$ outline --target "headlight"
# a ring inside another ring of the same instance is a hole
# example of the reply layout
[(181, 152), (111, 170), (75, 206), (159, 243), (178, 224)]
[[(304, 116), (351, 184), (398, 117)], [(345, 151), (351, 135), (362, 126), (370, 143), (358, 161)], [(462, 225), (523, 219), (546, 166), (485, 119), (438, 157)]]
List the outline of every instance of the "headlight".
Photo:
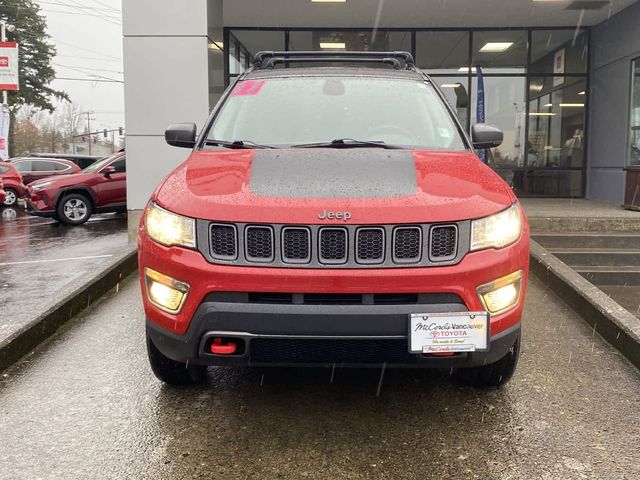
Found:
[(47, 181), (49, 182), (45, 182), (34, 185), (31, 186), (32, 190), (39, 190), (44, 188), (48, 186), (53, 182), (51, 181)]
[(502, 248), (516, 241), (520, 237), (522, 228), (522, 220), (520, 210), (518, 204), (514, 204), (508, 209), (496, 214), (483, 218), (472, 221), (471, 230), (471, 244), (470, 249), (473, 251), (488, 248)]
[(195, 220), (191, 218), (172, 213), (163, 209), (154, 203), (150, 203), (147, 209), (145, 224), (148, 235), (155, 241), (164, 245), (169, 246), (177, 245), (191, 248), (195, 248)]

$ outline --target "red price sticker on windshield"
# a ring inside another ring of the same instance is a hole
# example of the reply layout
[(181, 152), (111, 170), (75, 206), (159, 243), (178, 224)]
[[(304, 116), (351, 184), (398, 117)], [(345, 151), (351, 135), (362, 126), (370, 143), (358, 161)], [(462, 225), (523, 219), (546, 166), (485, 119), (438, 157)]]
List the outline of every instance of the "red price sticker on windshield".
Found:
[(257, 95), (261, 90), (265, 83), (265, 80), (246, 80), (238, 83), (232, 92), (230, 96), (246, 96)]

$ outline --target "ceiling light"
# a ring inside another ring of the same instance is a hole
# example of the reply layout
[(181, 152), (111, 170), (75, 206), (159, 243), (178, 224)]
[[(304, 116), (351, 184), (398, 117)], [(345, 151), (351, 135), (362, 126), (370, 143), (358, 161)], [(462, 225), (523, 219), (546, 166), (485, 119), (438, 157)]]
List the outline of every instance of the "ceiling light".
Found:
[(560, 103), (559, 106), (563, 108), (573, 108), (571, 107), (579, 108), (584, 107), (584, 103)]
[(320, 42), (320, 48), (323, 49), (345, 49), (347, 45), (343, 42)]
[[(458, 72), (468, 73), (469, 71), (469, 67), (460, 67), (458, 70)], [(476, 73), (476, 67), (471, 67), (471, 73)]]
[(584, 91), (582, 91), (577, 94), (579, 95), (584, 95), (587, 93)]
[(530, 83), (530, 90), (534, 92), (539, 92), (543, 90), (544, 86), (541, 84)]
[(556, 114), (557, 113), (547, 112), (530, 112), (529, 115), (532, 116), (555, 116)]
[(346, 3), (346, 0), (311, 0), (312, 3)]
[(461, 83), (455, 83), (453, 84), (443, 84), (439, 86), (442, 88), (456, 88), (462, 85)]
[(543, 107), (545, 107), (549, 108), (553, 106), (553, 104), (551, 103), (546, 103), (548, 104), (544, 104)]
[(505, 51), (513, 45), (513, 42), (488, 42), (478, 51), (486, 53), (501, 53)]

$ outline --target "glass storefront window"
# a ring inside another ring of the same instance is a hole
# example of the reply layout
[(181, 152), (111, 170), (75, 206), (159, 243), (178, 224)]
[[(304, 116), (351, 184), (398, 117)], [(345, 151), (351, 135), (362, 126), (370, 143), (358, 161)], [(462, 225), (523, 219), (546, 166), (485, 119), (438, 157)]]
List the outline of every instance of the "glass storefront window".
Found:
[(532, 31), (531, 59), (530, 72), (536, 74), (581, 74), (586, 72), (588, 55), (587, 40), (587, 32), (582, 32), (572, 29), (564, 30), (536, 30)]
[(249, 66), (255, 54), (260, 51), (265, 50), (285, 50), (284, 31), (237, 30), (232, 30), (229, 36), (229, 75), (232, 77), (244, 72)]
[(454, 110), (463, 127), (468, 131), (469, 127), (469, 104), (468, 77), (464, 76), (450, 77), (445, 77), (435, 76), (431, 78), (433, 82), (439, 86), (448, 102)]
[(469, 62), (469, 33), (462, 31), (447, 32), (437, 31), (429, 32), (416, 32), (416, 62), (418, 67), (425, 70), (430, 74), (459, 74), (461, 68), (463, 73), (466, 73)]
[[(488, 164), (498, 172), (509, 183), (517, 189), (521, 186), (521, 176), (513, 175), (512, 169), (522, 168), (524, 164), (525, 148), (524, 144), (526, 99), (525, 95), (526, 79), (522, 77), (484, 77), (485, 101), (485, 122), (496, 126), (502, 129), (504, 133), (504, 139), (501, 146), (490, 150), (487, 157)], [(471, 106), (471, 124), (476, 123), (477, 106), (477, 78), (473, 77), (473, 82)]]
[(472, 63), (473, 67), (480, 65), (485, 74), (493, 73), (512, 74), (524, 74), (527, 61), (527, 55), (528, 45), (527, 32), (518, 30), (512, 31), (507, 30), (505, 31), (479, 31), (473, 32), (473, 46), (472, 50), (473, 54)]
[(343, 51), (411, 51), (411, 33), (406, 31), (366, 30), (368, 31), (290, 31), (288, 49), (294, 51), (326, 51), (330, 50)]
[[(567, 77), (531, 78), (529, 93), (529, 130), (527, 146), (527, 168), (581, 168), (584, 164), (584, 148), (585, 144), (584, 131), (586, 96), (586, 84), (584, 79)], [(554, 88), (553, 82), (558, 83)]]
[(566, 196), (582, 196), (582, 171), (585, 161), (585, 149), (586, 141), (584, 132), (585, 112), (587, 98), (585, 79), (570, 77), (535, 77), (530, 80), (529, 91), (529, 123), (526, 162), (526, 193), (533, 195)]
[(633, 61), (632, 70), (633, 74), (632, 81), (631, 104), (630, 135), (630, 151), (628, 164), (631, 166), (640, 166), (640, 58)]

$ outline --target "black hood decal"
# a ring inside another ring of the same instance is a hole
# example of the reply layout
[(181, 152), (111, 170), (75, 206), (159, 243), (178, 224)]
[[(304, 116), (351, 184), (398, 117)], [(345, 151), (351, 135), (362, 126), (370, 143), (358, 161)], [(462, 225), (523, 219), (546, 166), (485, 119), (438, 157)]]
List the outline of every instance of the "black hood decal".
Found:
[(252, 163), (250, 178), (250, 188), (254, 194), (270, 197), (301, 198), (389, 198), (409, 196), (416, 192), (416, 172), (412, 151), (373, 149), (291, 149), (289, 150), (256, 150)]

